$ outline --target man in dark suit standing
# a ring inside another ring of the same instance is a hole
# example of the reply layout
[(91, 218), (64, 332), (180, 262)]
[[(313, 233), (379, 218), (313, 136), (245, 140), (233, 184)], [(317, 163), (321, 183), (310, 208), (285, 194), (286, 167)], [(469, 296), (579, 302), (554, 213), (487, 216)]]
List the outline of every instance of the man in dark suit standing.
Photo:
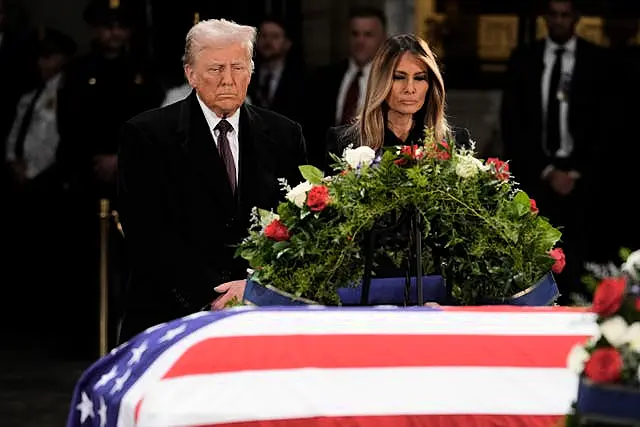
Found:
[(301, 121), (306, 106), (305, 97), (306, 72), (301, 62), (291, 57), (291, 50), (292, 45), (285, 21), (279, 17), (271, 16), (264, 19), (260, 24), (256, 43), (257, 59), (255, 75), (249, 86), (248, 93), (252, 104), (274, 111), (296, 121)]
[(254, 206), (273, 210), (284, 196), (278, 178), (285, 178), (292, 186), (302, 181), (298, 166), (306, 163), (306, 150), (301, 128), (298, 124), (276, 113), (244, 103), (253, 68), (252, 56), (256, 29), (224, 20), (205, 20), (195, 25), (187, 36), (185, 56), (185, 74), (194, 91), (183, 101), (141, 114), (125, 124), (118, 160), (122, 224), (132, 261), (132, 268), (121, 336), (123, 341), (150, 326), (195, 312), (210, 304), (217, 292), (226, 292), (221, 299), (242, 298), (243, 280), (246, 276), (246, 263), (234, 257), (234, 245), (247, 235), (251, 210)]
[(308, 140), (310, 162), (319, 167), (326, 168), (325, 161), (327, 157), (325, 144), (327, 131), (331, 127), (349, 123), (354, 117), (363, 100), (372, 60), (378, 49), (386, 39), (386, 18), (384, 12), (378, 8), (367, 6), (361, 6), (351, 10), (349, 14), (349, 57), (341, 61), (321, 68), (316, 72), (310, 87), (313, 92), (310, 97), (318, 106), (309, 112), (310, 116), (306, 119), (305, 134)]
[(563, 227), (563, 242), (567, 260), (565, 272), (557, 278), (563, 295), (562, 302), (568, 302), (569, 293), (582, 291), (580, 283), (581, 268), (586, 254), (584, 250), (584, 212), (589, 185), (593, 146), (599, 142), (605, 120), (601, 114), (604, 105), (602, 101), (606, 89), (599, 79), (603, 78), (601, 49), (576, 35), (574, 30), (580, 16), (572, 0), (549, 0), (545, 16), (548, 32), (547, 38), (515, 50), (510, 58), (502, 104), (502, 127), (506, 157), (511, 160), (511, 170), (523, 189), (536, 199), (541, 214), (547, 216), (554, 225)]

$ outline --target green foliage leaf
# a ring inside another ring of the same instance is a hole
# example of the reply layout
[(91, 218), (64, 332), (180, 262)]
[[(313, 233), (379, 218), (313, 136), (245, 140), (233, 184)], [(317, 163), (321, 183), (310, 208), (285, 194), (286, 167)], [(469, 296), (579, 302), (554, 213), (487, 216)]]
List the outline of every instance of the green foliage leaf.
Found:
[(553, 227), (545, 218), (541, 217), (537, 217), (537, 226), (539, 230), (538, 240), (540, 246), (548, 248), (549, 250), (553, 248), (561, 238), (562, 234), (559, 230)]
[(304, 179), (308, 181), (312, 184), (317, 185), (321, 184), (324, 177), (323, 172), (319, 169), (311, 165), (304, 165), (298, 167)]
[(518, 216), (523, 216), (531, 212), (531, 208), (530, 199), (527, 194), (523, 191), (518, 191), (513, 199), (513, 204)]

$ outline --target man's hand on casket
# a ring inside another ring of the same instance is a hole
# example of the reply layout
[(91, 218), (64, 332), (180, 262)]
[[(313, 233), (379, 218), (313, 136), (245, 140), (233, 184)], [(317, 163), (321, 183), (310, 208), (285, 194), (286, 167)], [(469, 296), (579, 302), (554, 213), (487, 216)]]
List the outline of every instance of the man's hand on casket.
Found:
[(211, 305), (211, 310), (221, 310), (234, 301), (234, 299), (238, 301), (242, 301), (246, 284), (246, 280), (237, 280), (222, 284), (214, 288), (215, 292), (223, 293), (213, 301)]

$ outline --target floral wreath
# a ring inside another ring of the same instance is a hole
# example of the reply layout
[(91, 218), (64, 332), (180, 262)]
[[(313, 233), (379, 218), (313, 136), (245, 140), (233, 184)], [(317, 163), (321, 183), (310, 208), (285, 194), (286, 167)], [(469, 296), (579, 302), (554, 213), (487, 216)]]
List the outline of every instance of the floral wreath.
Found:
[[(561, 235), (538, 211), (534, 200), (518, 188), (509, 171), (509, 164), (497, 158), (482, 160), (475, 156), (473, 144), (471, 148), (457, 147), (452, 136), (436, 142), (433, 130), (426, 128), (422, 144), (386, 148), (378, 154), (369, 147), (346, 148), (342, 157), (333, 156), (335, 175), (326, 176), (314, 166), (300, 166), (305, 181), (292, 188), (282, 180), (287, 196), (274, 213), (254, 208), (248, 237), (239, 246), (236, 254), (248, 260), (253, 272), (251, 279), (263, 285), (270, 285), (288, 293), (329, 305), (340, 305), (337, 289), (359, 284), (363, 276), (365, 257), (363, 243), (367, 233), (380, 224), (391, 223), (409, 208), (421, 216), (423, 244), (423, 266), (426, 273), (433, 274), (441, 264), (444, 268), (453, 298), (462, 305), (476, 304), (486, 299), (507, 298), (535, 284), (551, 270), (559, 274), (564, 266), (564, 255), (560, 248), (554, 248)], [(407, 246), (390, 240), (379, 243), (375, 250), (376, 256), (386, 257), (400, 268), (409, 256)]]
[[(581, 390), (588, 388), (599, 390), (598, 400), (609, 398), (608, 392), (616, 393), (613, 399), (618, 400), (626, 394), (632, 407), (640, 404), (640, 251), (631, 253), (627, 250), (621, 250), (621, 257), (626, 260), (619, 269), (613, 265), (604, 266), (590, 265), (593, 274), (584, 280), (594, 292), (591, 310), (597, 315), (598, 331), (584, 343), (576, 344), (569, 353), (567, 360), (568, 369), (581, 376)], [(571, 414), (568, 415), (564, 423), (567, 427), (581, 425), (582, 418), (624, 418), (624, 414), (616, 414), (613, 408), (609, 414), (602, 414), (592, 405), (591, 398), (584, 394), (580, 394)], [(640, 419), (634, 419), (636, 424)]]

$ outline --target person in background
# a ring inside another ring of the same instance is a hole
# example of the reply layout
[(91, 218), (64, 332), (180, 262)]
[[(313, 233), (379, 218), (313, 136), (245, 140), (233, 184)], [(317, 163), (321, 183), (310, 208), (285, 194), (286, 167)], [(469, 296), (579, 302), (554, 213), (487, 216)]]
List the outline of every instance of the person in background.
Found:
[(253, 104), (279, 113), (296, 121), (300, 121), (304, 119), (303, 113), (305, 108), (304, 97), (305, 93), (306, 73), (305, 68), (290, 57), (290, 51), (292, 44), (288, 32), (286, 23), (278, 17), (271, 16), (264, 19), (259, 26), (256, 47), (257, 56), (255, 76), (252, 80), (248, 90), (248, 95), (251, 99)]
[(605, 128), (609, 127), (604, 111), (607, 107), (604, 97), (608, 86), (604, 79), (606, 75), (603, 50), (576, 35), (575, 29), (580, 16), (573, 0), (549, 0), (544, 17), (549, 34), (546, 38), (514, 50), (508, 64), (502, 101), (501, 124), (505, 157), (510, 160), (511, 171), (523, 190), (536, 200), (541, 214), (549, 218), (553, 225), (563, 227), (562, 243), (568, 265), (557, 279), (562, 294), (560, 304), (570, 303), (571, 293), (586, 294), (580, 279), (587, 252), (587, 234), (585, 213), (589, 210), (589, 191), (594, 185), (594, 168), (593, 149), (600, 144), (606, 144)]
[(37, 66), (40, 78), (36, 88), (22, 95), (17, 105), (15, 119), (7, 141), (6, 157), (13, 189), (19, 191), (36, 180), (42, 181), (41, 176), (50, 170), (56, 160), (56, 154), (59, 138), (57, 127), (57, 97), (64, 68), (75, 53), (76, 44), (70, 37), (59, 31), (48, 28), (40, 31)]
[(66, 65), (75, 53), (76, 44), (70, 37), (59, 31), (47, 28), (39, 30), (37, 43), (39, 80), (37, 87), (22, 95), (16, 107), (15, 119), (6, 144), (7, 149), (5, 171), (8, 179), (9, 189), (3, 210), (8, 219), (7, 235), (2, 244), (6, 246), (6, 267), (3, 272), (10, 276), (5, 289), (4, 297), (20, 306), (29, 305), (34, 294), (48, 303), (41, 310), (49, 313), (48, 320), (37, 328), (16, 334), (16, 338), (50, 347), (56, 336), (57, 315), (51, 307), (57, 306), (56, 290), (51, 284), (64, 282), (65, 276), (62, 272), (66, 254), (64, 249), (65, 233), (65, 189), (57, 167), (56, 155), (59, 139), (57, 124), (57, 94)]
[(375, 7), (364, 6), (351, 9), (349, 15), (349, 54), (348, 58), (317, 70), (310, 86), (311, 91), (308, 98), (316, 104), (316, 108), (306, 110), (308, 116), (305, 120), (305, 134), (308, 140), (310, 162), (322, 169), (326, 168), (325, 160), (326, 156), (325, 137), (329, 128), (338, 125), (349, 124), (354, 118), (358, 110), (364, 103), (364, 95), (373, 57), (386, 38), (386, 18), (383, 11)]
[(252, 208), (274, 209), (284, 198), (280, 177), (293, 184), (303, 181), (298, 167), (307, 162), (304, 138), (300, 125), (274, 112), (248, 104), (245, 100), (253, 69), (253, 52), (256, 28), (221, 19), (201, 21), (190, 29), (186, 41), (184, 67), (186, 78), (194, 89), (187, 98), (163, 108), (145, 112), (126, 122), (123, 128), (118, 160), (120, 212), (131, 264), (131, 272), (120, 341), (124, 341), (147, 328), (200, 310), (216, 298), (214, 306), (219, 307), (236, 298), (241, 299), (247, 263), (235, 257), (235, 245), (247, 235)]
[(79, 57), (70, 65), (60, 93), (60, 107), (61, 159), (69, 169), (75, 190), (84, 196), (88, 196), (94, 210), (98, 199), (105, 197), (115, 201), (116, 185), (116, 157), (119, 127), (127, 120), (146, 110), (161, 106), (164, 92), (158, 77), (147, 60), (138, 53), (131, 52), (130, 45), (134, 23), (134, 12), (130, 2), (107, 0), (94, 0), (85, 8), (84, 19), (93, 28), (94, 40), (91, 52)]

